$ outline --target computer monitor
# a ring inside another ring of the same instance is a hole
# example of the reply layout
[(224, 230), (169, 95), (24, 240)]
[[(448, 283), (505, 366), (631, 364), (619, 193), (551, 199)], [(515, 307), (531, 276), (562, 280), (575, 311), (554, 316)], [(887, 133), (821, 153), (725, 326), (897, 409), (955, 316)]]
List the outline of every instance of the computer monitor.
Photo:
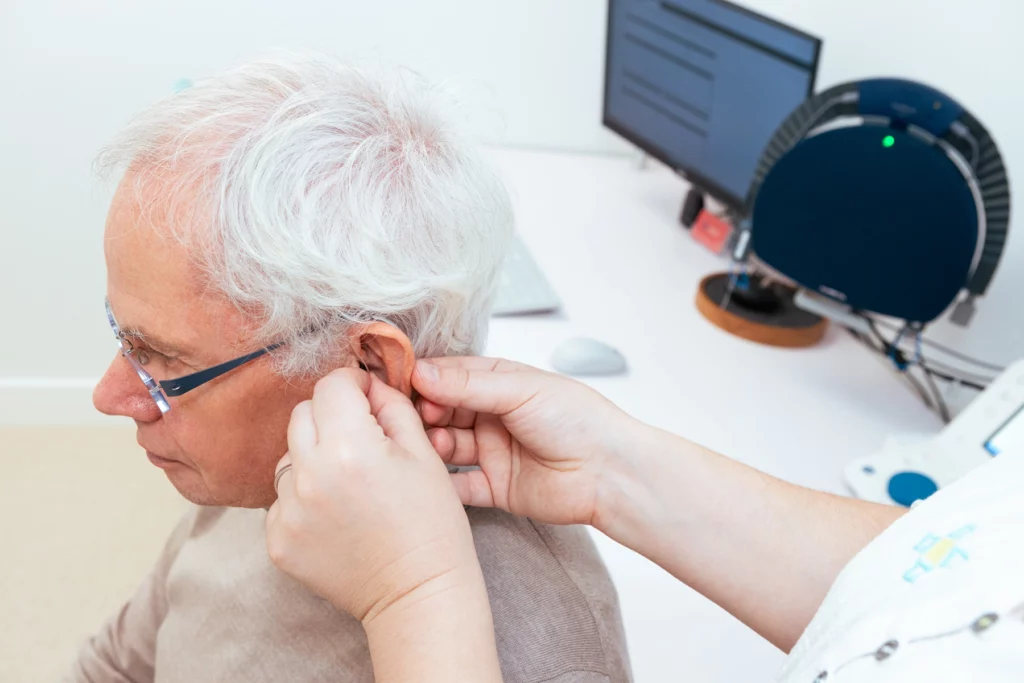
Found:
[(783, 120), (813, 92), (822, 40), (723, 0), (610, 0), (609, 4), (603, 124), (686, 177), (698, 187), (732, 208), (742, 208), (763, 150)]

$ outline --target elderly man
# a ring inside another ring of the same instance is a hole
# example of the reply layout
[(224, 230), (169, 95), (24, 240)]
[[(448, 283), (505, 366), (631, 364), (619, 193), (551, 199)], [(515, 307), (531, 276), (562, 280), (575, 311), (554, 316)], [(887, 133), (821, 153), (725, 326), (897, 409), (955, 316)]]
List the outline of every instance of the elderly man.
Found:
[[(68, 680), (97, 683), (197, 683), (373, 680), (366, 638), (359, 624), (280, 573), (268, 559), (264, 538), (265, 509), (275, 501), (274, 467), (286, 450), (286, 429), (293, 406), (310, 397), (316, 380), (332, 369), (360, 365), (408, 394), (415, 357), (473, 353), (482, 347), (495, 282), (513, 218), (503, 187), (440, 112), (438, 95), (410, 74), (371, 75), (318, 56), (281, 55), (202, 81), (162, 102), (133, 122), (102, 158), (109, 167), (125, 169), (110, 209), (104, 244), (108, 270), (107, 315), (121, 349), (93, 394), (99, 411), (134, 419), (141, 448), (194, 508), (174, 531), (152, 572), (125, 606), (86, 644)], [(628, 665), (614, 589), (586, 534), (578, 529), (551, 528), (487, 510), (468, 510), (493, 609), (503, 674), (509, 682), (609, 683), (629, 680)]]

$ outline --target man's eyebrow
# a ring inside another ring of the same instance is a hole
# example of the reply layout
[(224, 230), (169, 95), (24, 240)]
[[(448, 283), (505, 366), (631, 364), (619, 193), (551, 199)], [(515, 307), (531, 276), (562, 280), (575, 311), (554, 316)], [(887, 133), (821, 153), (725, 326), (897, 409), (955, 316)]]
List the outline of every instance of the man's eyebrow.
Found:
[(191, 351), (183, 346), (175, 344), (149, 333), (140, 327), (134, 326), (120, 328), (123, 335), (130, 338), (140, 340), (155, 351), (162, 352), (172, 355), (187, 356), (191, 356)]

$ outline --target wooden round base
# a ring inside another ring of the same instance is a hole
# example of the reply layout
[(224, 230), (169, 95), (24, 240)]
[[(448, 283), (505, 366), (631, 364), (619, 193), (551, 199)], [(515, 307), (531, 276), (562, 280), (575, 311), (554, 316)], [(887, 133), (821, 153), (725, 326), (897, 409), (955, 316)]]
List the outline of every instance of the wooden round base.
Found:
[(730, 273), (716, 273), (708, 276), (701, 281), (696, 297), (696, 305), (701, 314), (711, 323), (731, 334), (753, 342), (778, 347), (797, 348), (813, 346), (823, 338), (828, 326), (827, 320), (797, 308), (793, 302), (793, 292), (787, 292), (778, 311), (769, 312), (755, 311), (740, 306), (732, 299), (723, 310), (722, 304), (723, 277), (727, 283)]

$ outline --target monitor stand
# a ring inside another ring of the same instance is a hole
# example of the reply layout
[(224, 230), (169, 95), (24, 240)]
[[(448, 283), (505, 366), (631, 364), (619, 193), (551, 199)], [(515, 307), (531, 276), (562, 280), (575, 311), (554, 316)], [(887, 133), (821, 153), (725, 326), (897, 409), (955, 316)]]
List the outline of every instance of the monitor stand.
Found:
[(754, 342), (773, 346), (795, 348), (812, 346), (821, 340), (827, 330), (828, 320), (797, 307), (794, 301), (796, 290), (780, 283), (768, 281), (760, 274), (750, 274), (744, 286), (731, 286), (733, 275), (729, 273), (717, 273), (708, 276), (701, 281), (696, 298), (696, 307), (708, 321), (731, 334)]
[(680, 222), (686, 229), (690, 229), (695, 223), (704, 207), (705, 202), (704, 197), (704, 193), (695, 187), (691, 187), (685, 197), (680, 216)]

